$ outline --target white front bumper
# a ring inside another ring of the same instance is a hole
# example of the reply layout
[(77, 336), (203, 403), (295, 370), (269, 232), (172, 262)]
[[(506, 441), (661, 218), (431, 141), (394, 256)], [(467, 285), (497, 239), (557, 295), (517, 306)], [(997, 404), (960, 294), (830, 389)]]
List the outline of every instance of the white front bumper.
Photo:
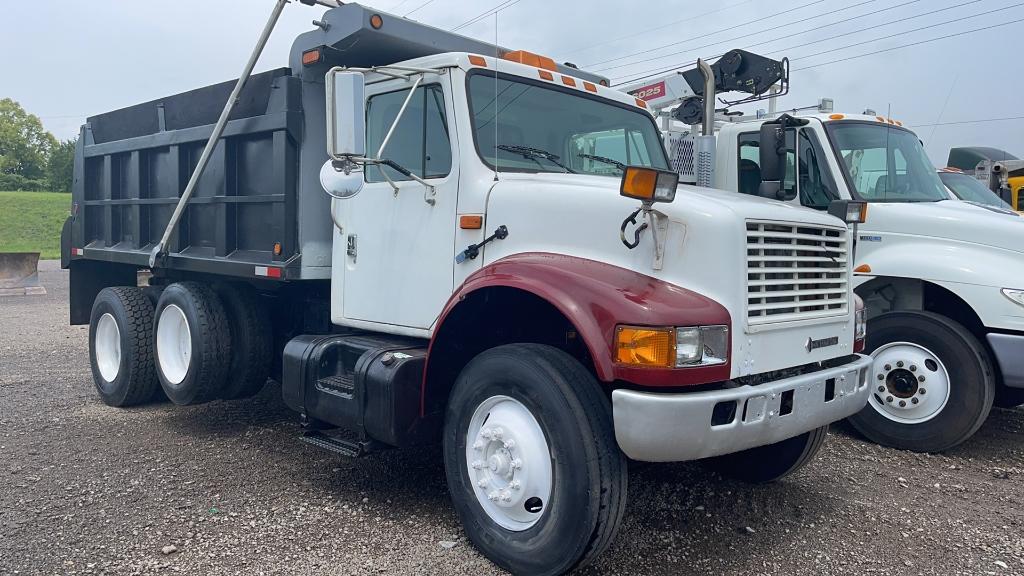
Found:
[[(870, 394), (867, 378), (871, 360), (869, 356), (855, 355), (856, 359), (846, 364), (803, 375), (758, 385), (695, 393), (653, 393), (619, 389), (612, 392), (613, 413), (616, 437), (620, 447), (629, 458), (644, 461), (687, 461), (732, 453), (781, 441), (845, 418), (858, 412), (865, 406)], [(712, 426), (712, 415), (717, 405), (735, 401), (735, 413), (730, 422)], [(787, 402), (792, 411), (781, 415), (783, 395), (791, 391), (792, 395)], [(826, 400), (826, 391), (829, 387), (834, 391), (831, 400)]]

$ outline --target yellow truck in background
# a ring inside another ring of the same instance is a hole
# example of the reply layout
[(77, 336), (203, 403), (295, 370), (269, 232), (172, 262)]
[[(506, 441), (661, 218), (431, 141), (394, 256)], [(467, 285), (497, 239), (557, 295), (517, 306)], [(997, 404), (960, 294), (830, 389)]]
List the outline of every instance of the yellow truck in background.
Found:
[(1019, 212), (1024, 211), (1024, 205), (1021, 201), (1021, 193), (1024, 188), (1024, 161), (1003, 150), (989, 147), (957, 147), (950, 150), (947, 162), (948, 168), (955, 168), (982, 181), (994, 192)]

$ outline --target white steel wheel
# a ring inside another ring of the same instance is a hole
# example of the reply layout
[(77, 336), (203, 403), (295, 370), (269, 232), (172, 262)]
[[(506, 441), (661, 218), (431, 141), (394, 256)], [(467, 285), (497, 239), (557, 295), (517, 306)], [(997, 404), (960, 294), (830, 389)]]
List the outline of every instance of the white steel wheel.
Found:
[(116, 379), (120, 370), (122, 355), (120, 330), (115, 319), (111, 313), (107, 312), (102, 315), (96, 324), (94, 340), (94, 351), (96, 364), (102, 378), (109, 383), (113, 383)]
[(164, 307), (160, 314), (157, 326), (156, 342), (157, 356), (160, 371), (170, 384), (179, 384), (184, 381), (190, 365), (192, 353), (192, 336), (188, 321), (183, 311), (176, 304), (171, 304)]
[(871, 406), (886, 419), (903, 424), (920, 424), (935, 418), (945, 408), (950, 396), (950, 376), (945, 366), (937, 355), (921, 345), (909, 342), (891, 342), (880, 347), (871, 353), (874, 359), (872, 374), (869, 381), (874, 387), (874, 392), (869, 399)]
[(476, 498), (490, 519), (508, 531), (521, 531), (530, 528), (541, 518), (551, 496), (553, 475), (550, 452), (543, 430), (533, 414), (520, 402), (507, 396), (493, 396), (483, 401), (476, 409), (471, 417), (467, 433), (466, 460), (469, 476), (475, 487)]

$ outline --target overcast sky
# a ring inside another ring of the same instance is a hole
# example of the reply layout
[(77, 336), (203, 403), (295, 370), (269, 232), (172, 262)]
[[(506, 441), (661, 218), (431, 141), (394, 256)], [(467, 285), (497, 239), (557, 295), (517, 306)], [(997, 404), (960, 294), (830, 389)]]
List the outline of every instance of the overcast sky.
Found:
[[(627, 64), (601, 72), (615, 80), (744, 47), (774, 57), (792, 58), (792, 93), (781, 100), (780, 108), (807, 106), (823, 96), (834, 98), (836, 111), (859, 112), (869, 107), (914, 126), (936, 165), (944, 165), (950, 145), (992, 145), (1024, 158), (1023, 120), (976, 122), (987, 119), (1024, 116), (1021, 100), (1023, 82), (1017, 72), (1024, 21), (1024, 2), (1012, 0), (734, 0), (617, 2), (608, 0), (382, 0), (368, 5), (447, 29), (460, 25), (497, 6), (508, 5), (497, 17), (487, 17), (459, 32), (492, 41), (497, 31), (499, 44), (538, 52), (594, 70)], [(0, 26), (0, 98), (13, 97), (59, 138), (73, 137), (88, 116), (232, 78), (240, 71), (273, 5), (273, 0), (113, 0), (8, 2)], [(288, 6), (257, 69), (285, 66), (292, 39), (324, 10), (295, 3)], [(1005, 23), (1001, 26), (840, 62), (832, 61)]]

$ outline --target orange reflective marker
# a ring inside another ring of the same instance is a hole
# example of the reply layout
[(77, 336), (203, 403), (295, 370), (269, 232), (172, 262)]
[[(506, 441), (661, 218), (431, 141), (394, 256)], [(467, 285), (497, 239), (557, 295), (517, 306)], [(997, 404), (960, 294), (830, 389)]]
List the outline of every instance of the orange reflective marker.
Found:
[(482, 56), (474, 55), (469, 55), (468, 59), (472, 65), (476, 66), (487, 67), (486, 60)]
[(483, 219), (482, 215), (462, 215), (460, 217), (459, 224), (461, 229), (481, 229), (483, 226)]

